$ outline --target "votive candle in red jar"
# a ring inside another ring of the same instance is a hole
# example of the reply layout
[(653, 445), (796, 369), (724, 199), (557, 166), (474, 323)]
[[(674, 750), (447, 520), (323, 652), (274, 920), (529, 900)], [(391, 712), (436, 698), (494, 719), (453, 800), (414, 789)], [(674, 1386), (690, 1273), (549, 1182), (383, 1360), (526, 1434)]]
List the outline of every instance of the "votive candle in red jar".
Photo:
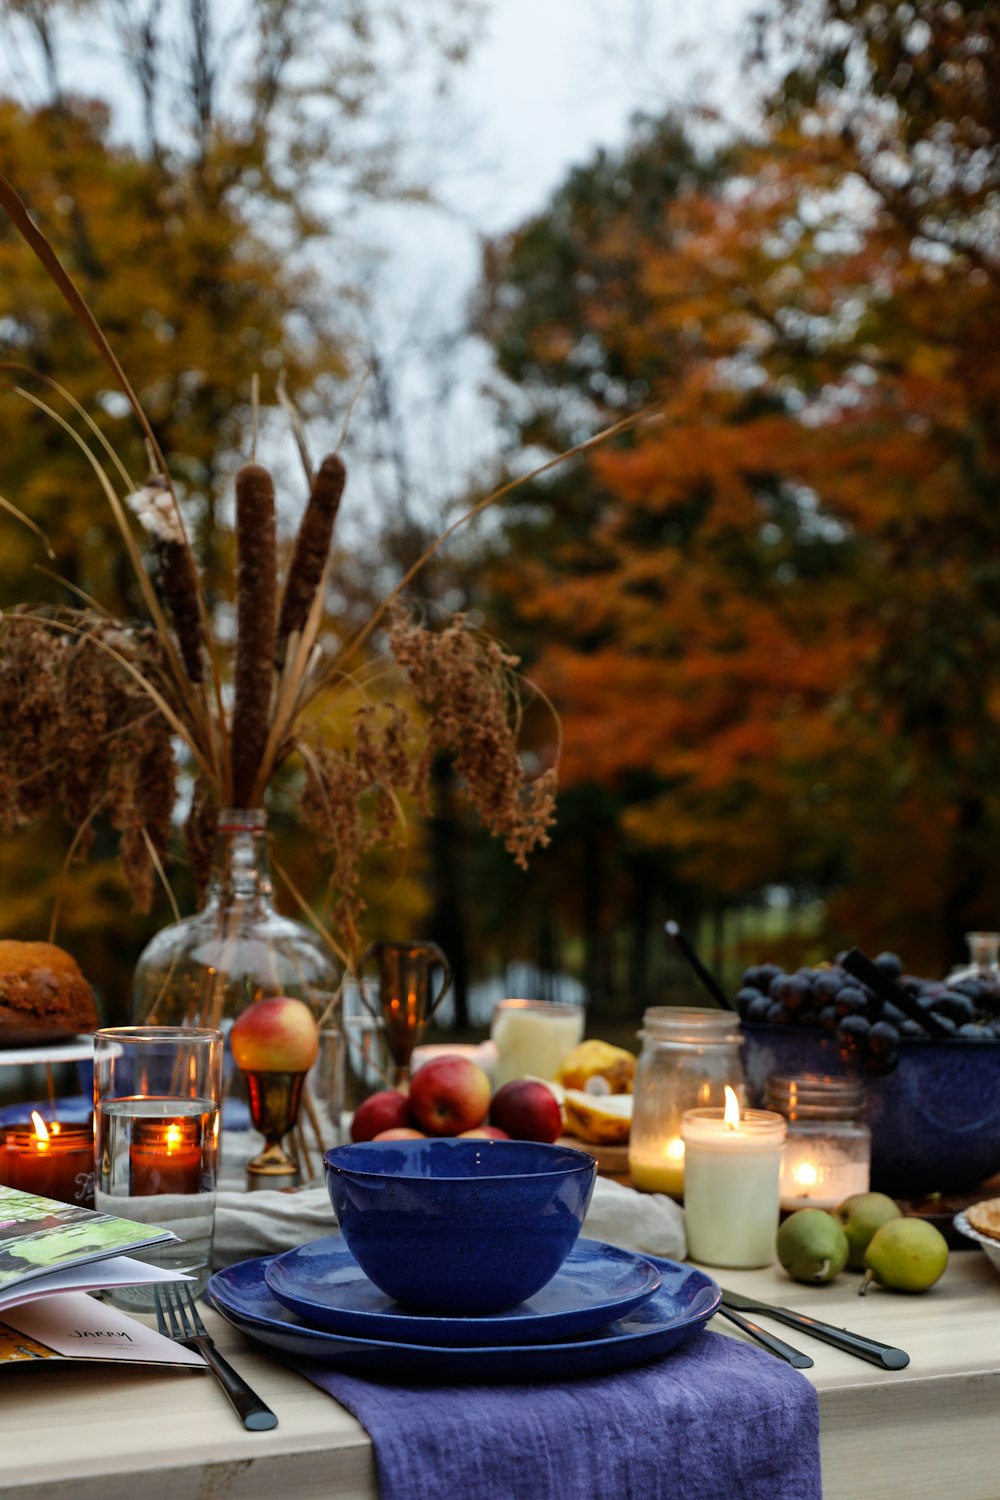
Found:
[(93, 1129), (91, 1125), (54, 1121), (47, 1124), (37, 1111), (31, 1111), (31, 1124), (8, 1126), (0, 1134), (0, 1181), (3, 1185), (67, 1203), (93, 1207), (94, 1163)]
[(197, 1194), (201, 1189), (202, 1147), (200, 1117), (178, 1116), (134, 1120), (129, 1156), (129, 1190), (131, 1196), (150, 1196), (162, 1194)]

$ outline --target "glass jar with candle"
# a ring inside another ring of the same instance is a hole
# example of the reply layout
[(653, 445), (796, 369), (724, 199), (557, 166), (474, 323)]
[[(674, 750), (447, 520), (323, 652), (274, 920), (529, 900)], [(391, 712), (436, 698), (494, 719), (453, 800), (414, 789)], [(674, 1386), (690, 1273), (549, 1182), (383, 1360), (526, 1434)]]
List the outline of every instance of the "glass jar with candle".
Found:
[(656, 1007), (645, 1010), (642, 1029), (638, 1034), (642, 1044), (633, 1087), (634, 1104), (629, 1146), (629, 1173), (633, 1186), (640, 1190), (663, 1192), (680, 1199), (684, 1192), (684, 1147), (681, 1124), (687, 1110), (724, 1105), (724, 1086), (731, 1085), (741, 1104), (744, 1099), (744, 1080), (739, 1051), (741, 1036), (736, 1014), (716, 1009)]
[(860, 1118), (864, 1102), (864, 1083), (857, 1078), (808, 1075), (794, 1077), (773, 1075), (766, 1084), (764, 1106), (781, 1114), (789, 1121), (781, 1171), (781, 1209), (791, 1211), (804, 1207), (833, 1208), (850, 1195), (869, 1191), (871, 1140), (869, 1129)]
[[(141, 1252), (136, 1258), (192, 1276), (192, 1291), (203, 1289), (210, 1270), (216, 1195), (223, 1050), (223, 1035), (215, 1029), (158, 1026), (104, 1028), (95, 1033), (95, 1120), (93, 1145), (95, 1168), (95, 1206), (98, 1211), (172, 1230), (177, 1240)], [(148, 1286), (116, 1288), (108, 1295), (118, 1305), (147, 1311), (153, 1307), (152, 1290)]]

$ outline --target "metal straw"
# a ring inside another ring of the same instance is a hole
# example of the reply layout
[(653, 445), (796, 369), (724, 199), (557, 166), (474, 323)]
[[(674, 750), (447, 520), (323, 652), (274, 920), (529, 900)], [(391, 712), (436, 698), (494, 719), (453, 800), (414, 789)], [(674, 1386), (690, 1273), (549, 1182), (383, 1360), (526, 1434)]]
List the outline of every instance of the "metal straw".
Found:
[(702, 984), (721, 1008), (732, 1011), (734, 1007), (719, 983), (703, 963), (692, 946), (682, 933), (677, 922), (671, 919), (665, 923), (665, 931), (674, 942)]

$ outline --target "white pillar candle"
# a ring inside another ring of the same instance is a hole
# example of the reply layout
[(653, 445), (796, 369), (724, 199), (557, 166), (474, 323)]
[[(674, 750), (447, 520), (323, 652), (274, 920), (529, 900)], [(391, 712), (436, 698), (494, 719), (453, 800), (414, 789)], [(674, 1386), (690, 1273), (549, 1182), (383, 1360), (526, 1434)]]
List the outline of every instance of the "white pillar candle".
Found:
[(583, 1037), (585, 1014), (581, 1006), (532, 1000), (504, 999), (495, 1007), (490, 1035), (497, 1051), (497, 1060), (493, 1073), (494, 1087), (525, 1076), (552, 1079), (568, 1054)]
[(748, 1268), (770, 1264), (774, 1258), (779, 1212), (779, 1178), (786, 1123), (784, 1117), (771, 1111), (747, 1110), (741, 1115), (735, 1093), (726, 1087), (727, 1108), (693, 1109), (683, 1116), (682, 1132), (685, 1148), (684, 1206), (688, 1252), (692, 1259), (719, 1267)]

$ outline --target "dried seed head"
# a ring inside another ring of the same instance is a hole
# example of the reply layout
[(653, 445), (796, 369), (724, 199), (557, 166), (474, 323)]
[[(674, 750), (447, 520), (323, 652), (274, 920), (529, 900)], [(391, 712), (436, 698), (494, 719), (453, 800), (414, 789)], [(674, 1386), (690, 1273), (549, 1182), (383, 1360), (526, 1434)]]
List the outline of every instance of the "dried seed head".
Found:
[(309, 499), (299, 529), (283, 595), (274, 656), (279, 667), (283, 665), (289, 636), (294, 632), (301, 632), (305, 625), (330, 552), (333, 530), (346, 479), (345, 467), (339, 455), (335, 453), (326, 456), (313, 480)]
[(258, 464), (244, 465), (236, 475), (237, 542), (237, 641), (234, 706), (232, 728), (232, 806), (249, 807), (268, 735), (276, 619), (276, 546), (274, 486), (269, 472)]
[(126, 503), (154, 542), (184, 544), (184, 532), (175, 496), (162, 475), (154, 474), (149, 477), (142, 488), (126, 497)]

